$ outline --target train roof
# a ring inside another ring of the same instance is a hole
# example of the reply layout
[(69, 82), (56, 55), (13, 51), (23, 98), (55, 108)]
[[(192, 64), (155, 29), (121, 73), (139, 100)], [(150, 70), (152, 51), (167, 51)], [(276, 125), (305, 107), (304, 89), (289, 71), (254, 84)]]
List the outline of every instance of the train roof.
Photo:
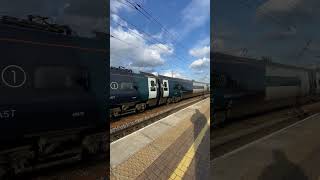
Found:
[(191, 81), (193, 80), (184, 79), (175, 77), (171, 77), (162, 75), (158, 75), (158, 77), (170, 79), (174, 80), (187, 81)]
[(146, 75), (135, 73), (130, 69), (126, 69), (126, 68), (119, 66), (121, 67), (110, 67), (110, 74), (114, 74), (127, 75), (142, 77), (146, 77), (144, 76)]
[(283, 64), (275, 62), (263, 60), (261, 60), (253, 58), (243, 57), (227, 54), (219, 52), (213, 52), (212, 54), (211, 52), (211, 57), (213, 57), (213, 61), (216, 62), (223, 62), (227, 61), (231, 63), (244, 63), (248, 64), (264, 66), (268, 65), (294, 69), (309, 71), (314, 70), (316, 69), (299, 66), (296, 66), (287, 64)]
[(18, 27), (22, 28), (26, 28), (43, 31), (61, 34), (70, 35), (74, 35), (75, 32), (69, 26), (65, 25), (61, 25), (48, 22), (48, 20), (51, 18), (34, 15), (28, 15), (26, 19), (19, 18), (11, 16), (0, 16), (0, 23), (3, 25), (9, 25)]

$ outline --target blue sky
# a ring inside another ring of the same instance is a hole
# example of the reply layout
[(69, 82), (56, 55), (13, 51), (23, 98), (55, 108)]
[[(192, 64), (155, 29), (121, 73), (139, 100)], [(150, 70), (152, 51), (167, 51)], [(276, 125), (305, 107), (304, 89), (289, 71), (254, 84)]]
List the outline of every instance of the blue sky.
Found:
[[(186, 0), (182, 1), (178, 0), (161, 0), (156, 1), (146, 0), (110, 0), (111, 14), (110, 33), (113, 37), (110, 39), (111, 47), (111, 57), (110, 61), (112, 66), (123, 66), (138, 71), (144, 71), (177, 77), (197, 80), (206, 82), (210, 81), (209, 73), (210, 71), (209, 59), (210, 43), (210, 0)], [(142, 7), (141, 11), (145, 10), (153, 16), (156, 20), (149, 20), (130, 5), (130, 3)]]
[(211, 11), (213, 20), (213, 40), (214, 38), (213, 50), (238, 55), (243, 54), (244, 47), (248, 50), (246, 56), (257, 58), (264, 56), (270, 56), (274, 61), (287, 64), (311, 67), (320, 63), (320, 58), (314, 57), (320, 55), (320, 35), (319, 31), (320, 27), (319, 21), (320, 15), (320, 1), (316, 0), (224, 0), (213, 2)]

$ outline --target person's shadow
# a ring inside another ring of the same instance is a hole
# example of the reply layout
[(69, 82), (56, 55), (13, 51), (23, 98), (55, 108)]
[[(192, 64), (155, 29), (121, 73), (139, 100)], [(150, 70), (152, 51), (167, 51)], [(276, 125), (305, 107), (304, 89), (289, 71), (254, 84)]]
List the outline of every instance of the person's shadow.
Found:
[[(211, 134), (207, 134), (208, 137), (203, 137), (201, 143), (198, 148), (197, 153), (197, 154), (201, 156), (196, 156), (193, 158), (195, 170), (195, 175), (193, 178), (197, 180), (206, 179), (210, 179), (210, 162), (209, 164), (210, 154), (210, 140), (208, 135), (210, 135)], [(206, 116), (197, 109), (195, 109), (195, 112), (191, 118), (191, 122), (193, 123), (194, 130), (193, 128), (193, 138), (195, 141), (201, 131), (205, 126), (207, 124), (207, 120)], [(207, 131), (211, 131), (208, 128)], [(207, 159), (208, 161), (207, 161), (203, 159)]]
[(273, 150), (273, 163), (268, 166), (263, 170), (258, 179), (259, 180), (308, 180), (308, 178), (300, 167), (289, 160), (285, 154), (285, 153), (280, 150)]

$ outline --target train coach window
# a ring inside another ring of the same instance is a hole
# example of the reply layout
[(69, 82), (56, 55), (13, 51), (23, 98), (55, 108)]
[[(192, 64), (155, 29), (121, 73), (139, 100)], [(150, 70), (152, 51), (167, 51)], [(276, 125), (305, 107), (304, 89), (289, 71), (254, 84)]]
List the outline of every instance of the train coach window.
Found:
[(150, 91), (156, 91), (155, 82), (153, 80), (149, 82), (151, 83)]
[(164, 87), (164, 91), (168, 91), (167, 81), (166, 83), (165, 81), (163, 85)]
[(123, 82), (122, 82), (120, 86), (120, 89), (123, 90), (130, 90), (134, 89), (133, 83)]
[(193, 86), (194, 89), (204, 89), (204, 86)]
[(288, 77), (272, 76), (266, 76), (266, 82), (267, 86), (301, 86), (301, 80), (297, 77)]
[(36, 70), (34, 74), (34, 87), (40, 89), (71, 89), (88, 90), (89, 82), (89, 76), (87, 72), (81, 69), (73, 67), (41, 67), (37, 69)]

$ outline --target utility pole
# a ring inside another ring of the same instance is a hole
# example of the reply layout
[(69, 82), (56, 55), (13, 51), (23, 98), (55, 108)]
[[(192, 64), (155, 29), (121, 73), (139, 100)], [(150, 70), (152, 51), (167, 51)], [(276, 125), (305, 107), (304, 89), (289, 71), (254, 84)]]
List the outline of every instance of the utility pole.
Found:
[(172, 77), (173, 79), (173, 70), (171, 70)]

